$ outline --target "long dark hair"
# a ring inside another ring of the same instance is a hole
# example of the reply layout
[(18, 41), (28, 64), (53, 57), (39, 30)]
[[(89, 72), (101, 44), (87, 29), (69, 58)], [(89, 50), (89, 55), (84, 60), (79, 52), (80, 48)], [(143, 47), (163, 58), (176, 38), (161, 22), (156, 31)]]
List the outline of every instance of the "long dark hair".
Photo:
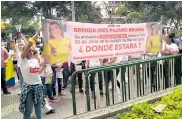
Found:
[(172, 34), (169, 34), (169, 38), (170, 38), (172, 43), (174, 43), (174, 33), (170, 33)]

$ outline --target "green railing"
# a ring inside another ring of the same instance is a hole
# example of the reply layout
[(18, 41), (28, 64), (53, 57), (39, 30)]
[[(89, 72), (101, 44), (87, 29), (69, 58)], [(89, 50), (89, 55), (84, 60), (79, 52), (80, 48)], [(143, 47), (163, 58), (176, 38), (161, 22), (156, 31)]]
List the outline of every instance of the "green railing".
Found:
[[(123, 102), (134, 98), (152, 93), (161, 90), (163, 90), (169, 87), (173, 87), (177, 85), (181, 84), (182, 62), (182, 54), (177, 54), (179, 55), (174, 55), (162, 57), (157, 57), (149, 59), (131, 61), (129, 62), (112, 65), (103, 66), (91, 68), (86, 70), (77, 71), (73, 73), (72, 78), (72, 90), (73, 110), (73, 114), (76, 115), (77, 113), (76, 105), (75, 90), (75, 82), (73, 77), (78, 73), (84, 73), (85, 75), (85, 82), (86, 80), (85, 91), (86, 99), (87, 111), (91, 110), (90, 98), (89, 83), (89, 76), (95, 74), (97, 75), (94, 79), (94, 83), (96, 80), (96, 85), (97, 91), (95, 91), (95, 82), (94, 85), (94, 98), (94, 109), (100, 108), (101, 106), (99, 91), (98, 86), (99, 79), (98, 72), (101, 72), (102, 76), (103, 87), (105, 103), (105, 106), (109, 106), (109, 105)], [(109, 89), (108, 77), (107, 76), (109, 70), (111, 75), (110, 77), (112, 77), (111, 81), (112, 83), (112, 91), (111, 89), (112, 96), (109, 95), (110, 92)], [(120, 84), (119, 93), (120, 91), (120, 101), (119, 99), (116, 93), (117, 93), (117, 77), (119, 78)], [(116, 77), (116, 72), (119, 70), (120, 73)], [(127, 80), (128, 82), (125, 81)]]

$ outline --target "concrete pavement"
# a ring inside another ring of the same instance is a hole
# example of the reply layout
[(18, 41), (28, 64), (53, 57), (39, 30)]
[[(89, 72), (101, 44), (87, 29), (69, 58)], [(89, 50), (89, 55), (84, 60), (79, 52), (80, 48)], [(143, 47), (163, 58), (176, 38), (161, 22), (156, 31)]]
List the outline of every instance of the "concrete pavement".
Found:
[[(9, 95), (5, 95), (1, 93), (1, 119), (22, 119), (22, 115), (19, 111), (18, 106), (19, 108), (19, 98), (20, 96), (18, 95), (19, 89), (19, 83), (16, 83), (15, 87), (8, 90), (13, 94)], [(48, 115), (46, 115), (44, 109), (42, 111), (43, 119), (51, 119), (49, 118), (57, 119), (61, 119), (72, 116), (73, 115), (72, 108), (72, 97), (70, 92), (70, 88), (67, 89), (62, 92), (66, 95), (64, 96), (58, 96), (57, 99), (58, 97), (57, 103), (52, 103), (51, 106), (56, 109), (56, 113)], [(80, 101), (77, 101), (79, 107), (77, 107), (79, 110), (79, 112), (83, 112), (84, 110), (84, 106), (82, 102), (84, 101), (83, 94), (78, 93), (78, 90), (76, 90), (76, 98)], [(80, 107), (79, 105), (80, 102)]]

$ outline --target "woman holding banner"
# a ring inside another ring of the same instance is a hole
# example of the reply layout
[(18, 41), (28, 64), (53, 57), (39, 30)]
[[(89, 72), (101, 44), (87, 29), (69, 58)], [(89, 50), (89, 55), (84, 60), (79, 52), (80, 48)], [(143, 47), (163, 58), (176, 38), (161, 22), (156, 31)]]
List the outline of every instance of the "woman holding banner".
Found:
[[(161, 54), (165, 56), (170, 55), (178, 54), (179, 52), (178, 46), (174, 43), (173, 35), (171, 34), (166, 34), (165, 37), (165, 44), (164, 42)], [(163, 68), (164, 66), (164, 72), (165, 84), (165, 88), (168, 88), (170, 84), (170, 81), (168, 80), (170, 76), (169, 72), (168, 74), (168, 69), (170, 66), (167, 61), (164, 61)], [(182, 60), (177, 58), (176, 57), (174, 64), (175, 62), (174, 66), (178, 68), (179, 67), (175, 65), (177, 65), (176, 62), (181, 62), (178, 60)], [(176, 78), (176, 83), (179, 84), (180, 82), (180, 80), (177, 80), (181, 78)], [(175, 76), (176, 74), (177, 73), (179, 73), (177, 72), (181, 70), (179, 69), (180, 70), (175, 70)]]
[(56, 63), (61, 62), (63, 63), (68, 61), (71, 51), (71, 41), (68, 39), (64, 37), (64, 33), (62, 27), (58, 23), (53, 21), (49, 23), (49, 33), (50, 31), (49, 40), (45, 44), (44, 48), (44, 52), (43, 52), (44, 54), (46, 59), (45, 60), (46, 63), (52, 64)]

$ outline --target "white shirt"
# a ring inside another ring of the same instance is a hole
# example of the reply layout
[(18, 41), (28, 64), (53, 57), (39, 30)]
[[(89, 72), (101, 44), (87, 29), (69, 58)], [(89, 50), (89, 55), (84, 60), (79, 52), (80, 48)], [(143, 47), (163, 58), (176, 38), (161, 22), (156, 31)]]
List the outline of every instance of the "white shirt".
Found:
[(166, 50), (175, 51), (179, 51), (179, 49), (177, 45), (173, 43), (172, 42), (169, 46), (166, 42), (165, 47)]
[(38, 62), (39, 61), (33, 58), (29, 59), (28, 60), (25, 56), (25, 58), (20, 60), (20, 67), (24, 81), (25, 83), (30, 85), (41, 84), (41, 81), (39, 73), (40, 66)]
[[(51, 66), (52, 65), (46, 65), (46, 67), (44, 71), (43, 70), (44, 73), (42, 74), (46, 77), (52, 77), (53, 73)], [(46, 72), (46, 73), (45, 74), (45, 72)]]
[(102, 65), (100, 64), (100, 60), (98, 59), (93, 59), (89, 61), (89, 67), (94, 67)]
[[(9, 50), (9, 55), (15, 54), (17, 53), (13, 50)], [(13, 61), (16, 61), (17, 59), (16, 55), (15, 57), (14, 55), (12, 58)]]
[(56, 78), (63, 78), (63, 68), (61, 68), (59, 72), (58, 70), (56, 73)]
[(40, 74), (41, 77), (45, 77), (45, 74), (43, 70)]
[(128, 56), (123, 56), (121, 57), (117, 57), (115, 62), (116, 64), (119, 63), (126, 61), (128, 61)]
[(17, 47), (16, 52), (17, 57), (16, 55), (17, 62), (17, 66), (20, 67), (21, 54), (21, 53)]

